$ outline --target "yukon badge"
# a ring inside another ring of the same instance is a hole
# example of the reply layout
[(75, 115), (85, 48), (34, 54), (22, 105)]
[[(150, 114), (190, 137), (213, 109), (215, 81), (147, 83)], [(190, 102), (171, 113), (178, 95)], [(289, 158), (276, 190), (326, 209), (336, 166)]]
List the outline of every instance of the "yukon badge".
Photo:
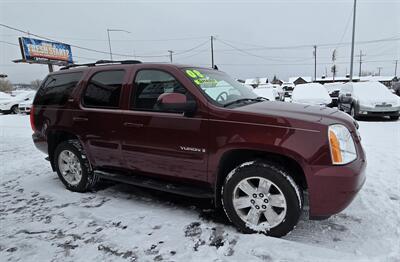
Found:
[(204, 153), (207, 151), (203, 148), (188, 147), (186, 146), (180, 146), (180, 148), (179, 146), (180, 150), (184, 151), (199, 152)]

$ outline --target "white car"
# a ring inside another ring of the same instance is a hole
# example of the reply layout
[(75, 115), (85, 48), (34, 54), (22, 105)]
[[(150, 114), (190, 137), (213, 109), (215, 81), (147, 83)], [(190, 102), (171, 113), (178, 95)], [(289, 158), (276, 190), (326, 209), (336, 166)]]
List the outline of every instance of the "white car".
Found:
[(271, 87), (272, 88), (259, 88), (253, 89), (253, 92), (257, 94), (258, 96), (266, 98), (271, 101), (276, 101), (278, 97), (279, 100), (279, 96), (276, 91), (276, 90)]
[(390, 92), (386, 86), (378, 82), (359, 82), (355, 83), (348, 83), (344, 84), (339, 94), (338, 108), (350, 114), (354, 118), (373, 116), (373, 117), (382, 116), (388, 116), (393, 120), (398, 120), (400, 115), (400, 98)]
[(318, 83), (309, 83), (307, 84), (301, 84), (297, 85), (292, 94), (292, 102), (297, 103), (313, 105), (328, 106), (330, 106), (332, 102), (332, 99), (328, 93), (328, 92), (324, 86)]
[(3, 113), (10, 113), (15, 114), (19, 113), (19, 103), (21, 103), (27, 101), (32, 101), (35, 95), (36, 91), (24, 91), (26, 92), (17, 93), (19, 94), (15, 96), (11, 96), (4, 98), (0, 98), (0, 112)]
[(20, 113), (22, 113), (29, 114), (32, 106), (33, 100), (34, 99), (32, 99), (19, 103), (18, 108)]

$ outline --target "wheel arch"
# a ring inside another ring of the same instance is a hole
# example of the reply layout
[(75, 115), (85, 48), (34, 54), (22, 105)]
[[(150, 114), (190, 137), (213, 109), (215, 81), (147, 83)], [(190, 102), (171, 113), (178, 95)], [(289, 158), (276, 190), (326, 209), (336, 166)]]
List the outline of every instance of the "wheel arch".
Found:
[(279, 153), (260, 150), (246, 149), (233, 149), (224, 153), (220, 159), (216, 176), (217, 176), (214, 183), (215, 195), (215, 204), (217, 207), (220, 206), (221, 193), (221, 188), (228, 174), (236, 167), (245, 162), (259, 159), (260, 160), (266, 160), (269, 162), (274, 163), (286, 169), (289, 173), (295, 182), (299, 185), (302, 190), (306, 190), (308, 187), (305, 172), (301, 164), (294, 157), (285, 155)]
[(81, 142), (78, 136), (70, 132), (63, 130), (49, 130), (47, 134), (48, 152), (49, 160), (51, 164), (53, 171), (55, 171), (54, 154), (57, 145), (65, 141), (73, 139), (79, 140)]

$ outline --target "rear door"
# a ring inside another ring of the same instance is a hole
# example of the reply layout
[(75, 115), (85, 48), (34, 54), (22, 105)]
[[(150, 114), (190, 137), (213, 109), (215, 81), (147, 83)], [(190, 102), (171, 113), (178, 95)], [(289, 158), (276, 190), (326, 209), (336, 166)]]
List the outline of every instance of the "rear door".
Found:
[[(127, 168), (133, 170), (162, 177), (179, 177), (194, 180), (207, 181), (207, 133), (206, 109), (171, 72), (154, 69), (142, 69), (136, 73), (130, 100), (130, 110), (125, 111), (123, 116), (122, 152)], [(196, 100), (198, 108), (197, 113), (193, 116), (189, 117), (180, 112), (174, 112), (160, 111), (155, 105), (159, 95), (172, 92), (185, 94), (188, 100)]]
[(72, 119), (74, 127), (77, 133), (80, 134), (84, 143), (92, 164), (97, 168), (123, 168), (123, 163), (120, 145), (121, 107), (122, 94), (126, 73), (125, 69), (112, 69), (114, 70), (94, 71), (83, 88), (80, 99), (80, 110), (75, 111)]

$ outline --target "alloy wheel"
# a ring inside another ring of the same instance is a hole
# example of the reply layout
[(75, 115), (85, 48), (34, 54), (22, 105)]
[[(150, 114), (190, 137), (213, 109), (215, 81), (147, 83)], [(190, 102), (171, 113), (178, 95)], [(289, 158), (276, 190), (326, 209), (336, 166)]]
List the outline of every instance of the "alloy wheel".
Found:
[(251, 228), (265, 229), (266, 230), (278, 226), (284, 220), (287, 209), (287, 205), (285, 197), (280, 188), (270, 180), (260, 177), (251, 177), (240, 181), (233, 191), (233, 205), (236, 212), (241, 219)]
[(82, 178), (82, 171), (81, 164), (77, 156), (72, 152), (68, 150), (64, 150), (59, 154), (58, 161), (58, 166), (62, 176), (65, 180), (68, 183), (73, 186), (79, 184)]

